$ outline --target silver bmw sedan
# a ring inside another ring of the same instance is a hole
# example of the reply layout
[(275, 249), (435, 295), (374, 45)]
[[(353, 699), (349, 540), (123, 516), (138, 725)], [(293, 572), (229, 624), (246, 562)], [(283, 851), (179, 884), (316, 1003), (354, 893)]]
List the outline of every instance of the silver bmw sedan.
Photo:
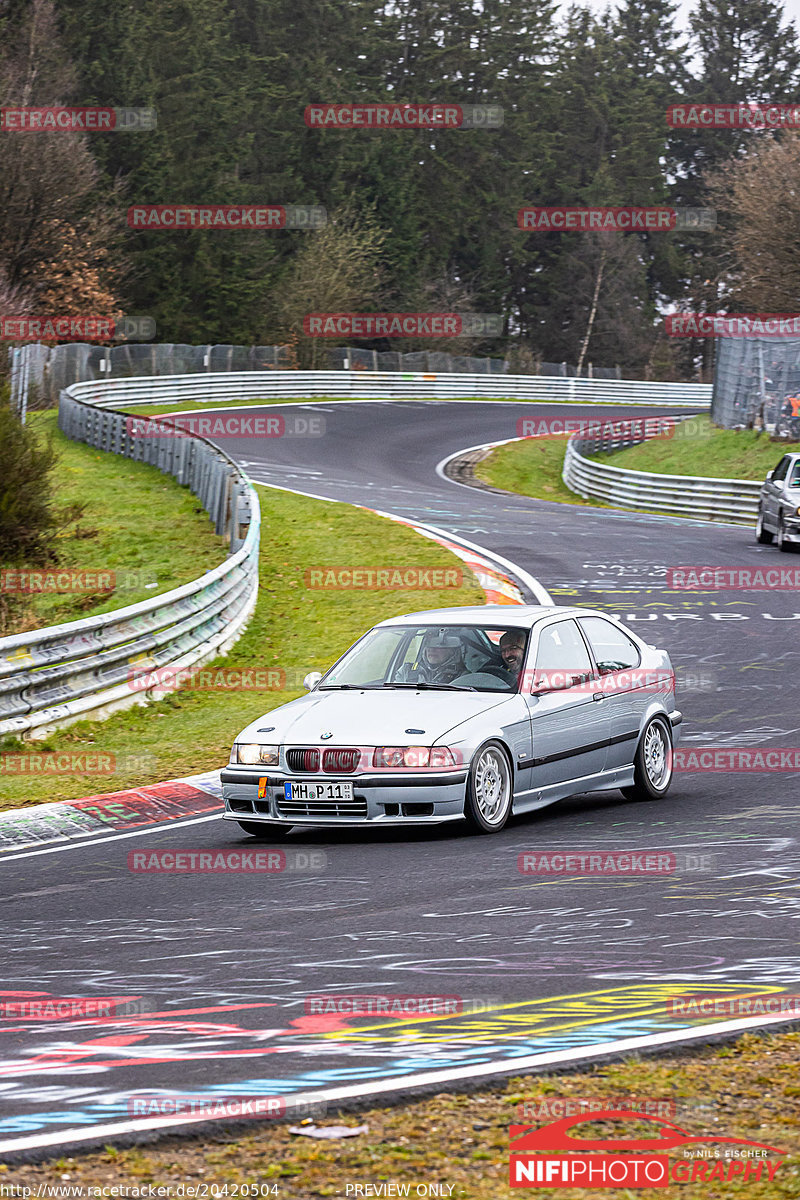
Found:
[(222, 778), (226, 820), (237, 822), (248, 835), (274, 838), (296, 826), (430, 824), (466, 820), (477, 833), (500, 831), (511, 815), (529, 812), (578, 792), (619, 790), (631, 800), (659, 799), (667, 793), (672, 779), (672, 752), (682, 718), (676, 707), (674, 673), (667, 652), (651, 646), (612, 617), (593, 610), (568, 607), (486, 605), (425, 611), (386, 619), (363, 635), (325, 674), (310, 673), (304, 682), (309, 694), (264, 714), (238, 734)]

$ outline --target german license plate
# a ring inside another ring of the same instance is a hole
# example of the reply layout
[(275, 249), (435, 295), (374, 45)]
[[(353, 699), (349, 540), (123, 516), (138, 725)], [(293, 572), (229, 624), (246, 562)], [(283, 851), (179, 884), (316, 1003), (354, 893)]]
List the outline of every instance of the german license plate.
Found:
[(353, 782), (286, 781), (284, 785), (286, 801), (353, 800)]

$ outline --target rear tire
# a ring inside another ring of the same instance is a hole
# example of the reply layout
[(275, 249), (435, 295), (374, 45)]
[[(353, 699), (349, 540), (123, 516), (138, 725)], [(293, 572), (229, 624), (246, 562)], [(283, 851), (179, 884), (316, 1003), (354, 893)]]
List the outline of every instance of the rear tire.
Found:
[(249, 822), (239, 821), (238, 823), (243, 832), (261, 840), (275, 840), (285, 837), (290, 831), (293, 826), (287, 825), (281, 825), (276, 823), (256, 822)]
[(660, 799), (666, 795), (671, 783), (673, 772), (673, 750), (671, 726), (665, 717), (655, 717), (650, 720), (643, 731), (634, 757), (634, 781), (632, 786), (620, 789), (627, 800), (635, 801), (650, 801)]
[(511, 764), (504, 748), (497, 741), (490, 741), (480, 748), (471, 763), (466, 790), (465, 815), (473, 832), (482, 834), (499, 832), (505, 825), (511, 812), (513, 792)]
[(774, 534), (766, 530), (763, 523), (763, 514), (761, 508), (759, 507), (755, 532), (755, 538), (758, 544), (771, 544), (774, 538)]

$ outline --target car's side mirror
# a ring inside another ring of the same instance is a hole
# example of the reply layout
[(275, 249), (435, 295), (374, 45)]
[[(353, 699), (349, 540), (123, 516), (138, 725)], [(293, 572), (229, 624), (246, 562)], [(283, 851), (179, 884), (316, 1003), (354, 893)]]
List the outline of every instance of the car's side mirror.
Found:
[(772, 470), (767, 473), (765, 482), (769, 482), (772, 480), (773, 476), (773, 472)]
[(319, 683), (322, 677), (322, 673), (318, 671), (312, 671), (305, 676), (303, 683), (304, 688), (308, 691), (314, 690)]

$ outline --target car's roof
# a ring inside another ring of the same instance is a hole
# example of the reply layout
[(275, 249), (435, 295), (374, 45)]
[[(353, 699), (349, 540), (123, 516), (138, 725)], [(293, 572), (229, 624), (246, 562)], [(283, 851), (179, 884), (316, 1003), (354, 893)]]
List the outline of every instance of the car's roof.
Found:
[(468, 606), (437, 609), (398, 615), (379, 623), (378, 627), (397, 624), (478, 626), (499, 627), (509, 626), (529, 628), (543, 619), (553, 615), (564, 617), (579, 615), (604, 615), (593, 610), (568, 606), (520, 605), (500, 605)]

